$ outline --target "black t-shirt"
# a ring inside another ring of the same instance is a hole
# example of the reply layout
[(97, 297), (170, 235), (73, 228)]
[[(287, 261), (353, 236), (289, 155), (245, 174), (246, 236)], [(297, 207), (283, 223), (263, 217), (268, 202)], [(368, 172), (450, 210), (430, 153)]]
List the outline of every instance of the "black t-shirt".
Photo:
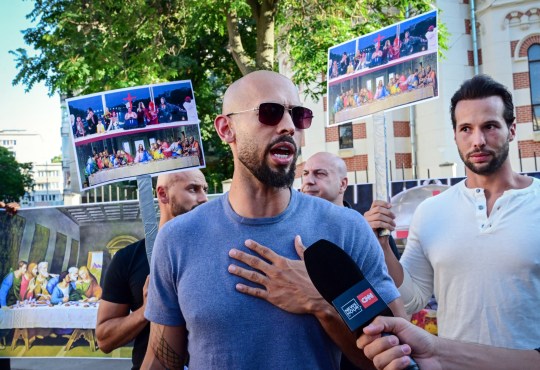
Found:
[[(106, 272), (103, 288), (102, 299), (109, 302), (119, 304), (129, 304), (130, 310), (135, 311), (143, 305), (143, 289), (146, 278), (150, 272), (149, 264), (147, 258), (144, 238), (118, 251), (113, 258)], [(135, 339), (132, 356), (133, 369), (139, 369), (143, 362), (149, 338), (150, 325), (148, 324), (139, 334)]]

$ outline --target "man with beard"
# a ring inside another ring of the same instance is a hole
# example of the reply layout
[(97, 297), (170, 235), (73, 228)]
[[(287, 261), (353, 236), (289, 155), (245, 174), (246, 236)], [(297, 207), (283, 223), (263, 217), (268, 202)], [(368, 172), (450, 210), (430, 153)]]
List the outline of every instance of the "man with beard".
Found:
[[(144, 358), (148, 342), (149, 324), (143, 315), (146, 303), (149, 269), (144, 239), (122, 249), (115, 254), (106, 272), (102, 298), (99, 305), (96, 329), (96, 335), (99, 347), (103, 352), (107, 353), (135, 339), (132, 355), (133, 369), (139, 369)], [(160, 175), (157, 182), (156, 191), (160, 212), (160, 228), (167, 222), (177, 216), (188, 212), (199, 205), (207, 201), (207, 184), (203, 174), (200, 170), (192, 170), (172, 174)]]
[[(168, 223), (158, 233), (152, 261), (152, 272), (145, 315), (152, 323), (148, 349), (142, 369), (181, 369), (189, 355), (189, 367), (195, 369), (335, 369), (339, 367), (340, 348), (359, 362), (362, 353), (355, 345), (355, 339), (331, 305), (320, 296), (311, 283), (302, 260), (304, 247), (324, 238), (342, 246), (357, 262), (366, 276), (396, 313), (403, 311), (397, 291), (384, 266), (384, 260), (376, 239), (368, 224), (358, 212), (333, 205), (327, 201), (292, 190), (298, 146), (304, 131), (311, 125), (312, 111), (301, 106), (297, 89), (287, 77), (270, 71), (256, 71), (245, 76), (231, 85), (224, 94), (222, 113), (215, 118), (216, 132), (231, 148), (234, 164), (231, 190), (220, 198)], [(291, 284), (281, 284), (284, 275)]]
[[(508, 157), (509, 143), (514, 140), (516, 133), (513, 110), (512, 96), (504, 86), (483, 74), (464, 82), (451, 99), (451, 115), (457, 148), (466, 168), (467, 178), (441, 194), (420, 204), (413, 215), (406, 247), (399, 263), (388, 248), (383, 248), (389, 270), (402, 296), (409, 315), (423, 308), (434, 291), (438, 304), (438, 335), (445, 338), (500, 347), (519, 349), (534, 349), (540, 342), (540, 331), (535, 323), (540, 322), (539, 298), (540, 294), (540, 239), (537, 229), (540, 224), (540, 181), (514, 172)], [(390, 208), (380, 207), (380, 226), (392, 230), (395, 226)]]

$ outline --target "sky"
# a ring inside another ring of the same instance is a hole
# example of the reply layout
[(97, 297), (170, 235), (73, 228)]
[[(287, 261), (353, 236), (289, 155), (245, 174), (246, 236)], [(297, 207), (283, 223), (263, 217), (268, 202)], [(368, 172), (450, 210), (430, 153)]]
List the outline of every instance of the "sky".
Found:
[(61, 137), (60, 133), (61, 119), (60, 99), (58, 94), (48, 97), (48, 90), (43, 84), (35, 85), (28, 93), (24, 92), (25, 86), (20, 85), (12, 86), (12, 81), (16, 75), (17, 71), (13, 55), (9, 54), (9, 50), (14, 50), (21, 47), (26, 49), (30, 52), (31, 48), (25, 44), (21, 30), (34, 26), (25, 16), (33, 10), (34, 2), (30, 0), (12, 0), (8, 1), (0, 1), (0, 53), (0, 113), (0, 129), (22, 129), (42, 135), (44, 144), (42, 148), (33, 148), (40, 162), (50, 162), (51, 158), (61, 154)]

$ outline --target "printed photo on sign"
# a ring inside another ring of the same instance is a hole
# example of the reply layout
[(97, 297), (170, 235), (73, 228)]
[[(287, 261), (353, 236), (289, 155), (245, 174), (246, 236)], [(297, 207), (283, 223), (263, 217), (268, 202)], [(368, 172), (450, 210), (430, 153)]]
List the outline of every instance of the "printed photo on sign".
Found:
[[(68, 108), (80, 182), (82, 190), (113, 182), (125, 180), (144, 174), (156, 175), (163, 172), (205, 167), (205, 163), (195, 99), (190, 81), (175, 82), (113, 90), (66, 100)], [(175, 160), (182, 157), (186, 159)]]
[(145, 237), (138, 202), (126, 202), (104, 203), (65, 207), (22, 209), (12, 216), (0, 211), (0, 231), (4, 237), (0, 239), (0, 275), (2, 279), (0, 291), (0, 357), (58, 357), (131, 358), (132, 343), (107, 354), (100, 351), (96, 346), (95, 332), (97, 312), (101, 300), (105, 274), (112, 258), (117, 251)]
[(438, 73), (437, 12), (433, 11), (346, 42), (329, 49), (328, 56), (328, 125), (333, 126), (377, 113), (438, 97)]

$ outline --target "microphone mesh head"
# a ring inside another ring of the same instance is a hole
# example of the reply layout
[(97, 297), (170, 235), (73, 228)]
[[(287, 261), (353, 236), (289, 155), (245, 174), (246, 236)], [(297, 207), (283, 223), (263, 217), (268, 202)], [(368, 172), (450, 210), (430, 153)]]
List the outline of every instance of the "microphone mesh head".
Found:
[(324, 299), (330, 303), (337, 297), (360, 281), (365, 279), (360, 269), (351, 257), (342, 249), (333, 243), (327, 240), (321, 239), (306, 249), (304, 256), (307, 272), (314, 285)]

